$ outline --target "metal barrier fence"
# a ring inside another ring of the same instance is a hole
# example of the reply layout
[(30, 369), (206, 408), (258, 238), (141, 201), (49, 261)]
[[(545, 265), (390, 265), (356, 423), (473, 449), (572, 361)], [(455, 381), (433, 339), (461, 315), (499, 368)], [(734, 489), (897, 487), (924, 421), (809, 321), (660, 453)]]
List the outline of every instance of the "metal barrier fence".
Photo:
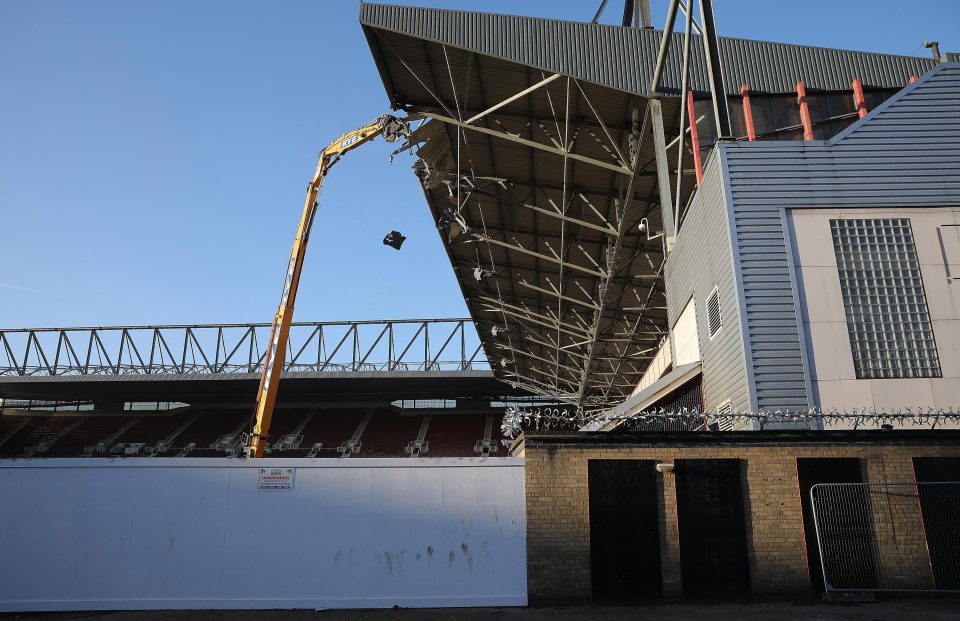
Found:
[(826, 483), (813, 485), (810, 494), (826, 592), (960, 592), (960, 482), (905, 482), (901, 483)]

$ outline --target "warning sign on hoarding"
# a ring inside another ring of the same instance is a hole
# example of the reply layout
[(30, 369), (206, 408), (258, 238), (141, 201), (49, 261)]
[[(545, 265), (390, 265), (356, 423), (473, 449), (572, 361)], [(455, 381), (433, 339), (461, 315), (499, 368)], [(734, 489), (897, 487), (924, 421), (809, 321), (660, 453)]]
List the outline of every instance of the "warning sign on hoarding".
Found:
[(259, 484), (258, 489), (261, 491), (293, 491), (295, 470), (294, 468), (259, 468)]

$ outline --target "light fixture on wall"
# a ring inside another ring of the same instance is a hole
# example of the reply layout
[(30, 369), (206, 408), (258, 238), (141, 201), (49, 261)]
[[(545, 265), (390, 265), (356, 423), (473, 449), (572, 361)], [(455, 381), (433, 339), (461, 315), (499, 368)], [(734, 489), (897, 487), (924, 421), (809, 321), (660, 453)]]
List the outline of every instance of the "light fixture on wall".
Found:
[(665, 474), (674, 474), (675, 465), (674, 463), (656, 463), (656, 471)]

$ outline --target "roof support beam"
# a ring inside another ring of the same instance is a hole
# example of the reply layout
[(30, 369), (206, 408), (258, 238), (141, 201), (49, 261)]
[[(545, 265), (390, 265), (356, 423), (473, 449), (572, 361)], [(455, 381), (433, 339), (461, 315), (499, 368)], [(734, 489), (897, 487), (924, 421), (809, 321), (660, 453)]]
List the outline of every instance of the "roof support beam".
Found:
[(469, 235), (478, 241), (498, 246), (532, 256), (539, 259), (553, 263), (595, 276), (603, 278), (607, 276), (605, 273), (575, 264), (563, 261), (555, 257), (527, 249), (518, 244), (514, 244), (494, 239), (471, 230)]
[(504, 100), (490, 107), (465, 121), (465, 124), (469, 125), (483, 117), (515, 101), (548, 84), (561, 77), (561, 74), (553, 74), (545, 79), (527, 88)]
[(698, 35), (702, 35), (703, 31), (698, 22), (690, 16), (690, 11), (692, 7), (688, 8), (683, 0), (679, 0), (679, 9), (686, 17), (692, 21), (692, 26)]
[[(510, 195), (509, 202), (514, 205), (530, 209), (537, 212), (563, 221), (568, 222), (613, 236), (617, 235), (617, 231), (609, 225), (605, 226), (592, 223), (565, 215), (557, 210), (549, 210), (520, 201)], [(495, 199), (501, 199), (499, 195), (490, 193), (478, 188), (473, 190), (473, 193), (489, 197)], [(586, 204), (592, 208), (592, 205), (581, 195), (582, 199)]]
[(650, 85), (649, 92), (654, 95), (658, 90), (660, 82), (669, 50), (675, 21), (678, 8), (679, 0), (671, 0), (667, 13), (666, 21), (663, 32), (657, 59)]
[(528, 282), (522, 276), (519, 283), (523, 286), (538, 292), (557, 297), (563, 300), (590, 308), (598, 311), (600, 307), (591, 301), (586, 301), (563, 295), (557, 290), (553, 291), (533, 285)]
[(484, 309), (496, 312), (503, 312), (531, 322), (564, 332), (576, 338), (587, 338), (587, 334), (580, 326), (576, 326), (568, 323), (558, 321), (551, 317), (533, 312), (525, 308), (512, 305), (487, 296), (480, 296), (480, 301), (488, 305)]
[(443, 115), (430, 112), (423, 114), (427, 117), (453, 125), (489, 135), (560, 156), (565, 156), (589, 164), (626, 175), (630, 175), (632, 171), (628, 168), (612, 164), (574, 153), (570, 153), (561, 149), (519, 137), (509, 133), (478, 126), (469, 125)]
[(726, 96), (719, 47), (719, 39), (717, 34), (713, 10), (712, 0), (700, 0), (701, 19), (704, 31), (704, 50), (706, 58), (707, 73), (715, 117), (718, 139), (727, 139), (732, 138), (728, 101)]
[(649, 99), (650, 112), (653, 123), (653, 133), (661, 209), (661, 213), (666, 241), (666, 248), (669, 253), (675, 233), (675, 226), (672, 209), (673, 204), (667, 156), (667, 149), (661, 103), (659, 99)]
[(598, 346), (604, 310), (611, 299), (611, 289), (620, 264), (627, 217), (636, 181), (636, 173), (639, 169), (639, 162), (643, 139), (646, 133), (648, 123), (652, 115), (653, 108), (651, 105), (643, 116), (643, 121), (634, 135), (634, 147), (632, 151), (631, 162), (633, 172), (624, 187), (623, 198), (617, 207), (616, 214), (616, 224), (619, 234), (605, 253), (607, 276), (602, 277), (599, 286), (599, 295), (597, 301), (600, 308), (594, 314), (588, 334), (590, 342), (587, 348), (587, 358), (584, 363), (578, 389), (578, 404), (582, 406), (585, 402), (588, 382), (594, 357), (600, 354)]

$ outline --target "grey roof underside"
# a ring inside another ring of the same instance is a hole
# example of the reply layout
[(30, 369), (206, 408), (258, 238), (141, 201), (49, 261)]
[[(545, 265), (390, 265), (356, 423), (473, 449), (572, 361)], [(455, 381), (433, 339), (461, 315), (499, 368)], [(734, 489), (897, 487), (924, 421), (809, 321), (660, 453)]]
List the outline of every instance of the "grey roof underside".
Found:
[[(360, 21), (365, 26), (400, 33), (565, 75), (636, 94), (647, 93), (663, 31), (529, 17), (379, 4), (361, 4)], [(808, 90), (849, 90), (852, 79), (859, 78), (866, 87), (900, 87), (912, 76), (922, 75), (934, 66), (933, 59), (833, 49), (731, 38), (720, 38), (726, 93), (737, 95), (745, 82), (755, 92), (785, 93), (794, 91), (797, 80), (803, 80)], [(679, 91), (681, 67), (682, 34), (676, 34), (661, 82), (664, 92)], [(691, 80), (694, 91), (708, 92), (701, 36), (691, 40)]]
[(784, 222), (783, 209), (838, 208), (923, 208), (948, 207), (960, 204), (960, 62), (939, 65), (830, 141), (806, 142), (744, 142), (719, 145), (728, 183), (727, 199), (737, 242), (733, 245), (745, 315), (748, 372), (752, 373), (752, 386), (757, 408), (801, 410), (817, 405), (810, 389), (810, 370), (805, 358), (805, 335), (798, 308), (799, 298), (793, 272), (790, 233)]
[[(421, 163), (429, 167), (423, 189), (468, 307), (498, 377), (564, 400), (595, 405), (620, 402), (636, 385), (666, 328), (665, 304), (662, 300), (662, 241), (648, 240), (636, 225), (646, 217), (652, 231), (662, 230), (651, 123), (643, 124), (648, 100), (630, 93), (571, 78), (557, 79), (481, 117), (465, 131), (436, 119), (419, 126), (411, 139)], [(386, 89), (411, 112), (466, 119), (544, 80), (546, 73), (526, 65), (384, 29), (365, 28)], [(679, 98), (663, 102), (667, 141), (678, 135)], [(445, 213), (455, 206), (467, 229), (441, 227)], [(692, 192), (694, 175), (688, 158), (681, 202)], [(635, 164), (631, 164), (631, 135), (640, 141)], [(667, 167), (676, 170), (678, 150), (671, 149)], [(555, 147), (567, 142), (567, 152)]]

